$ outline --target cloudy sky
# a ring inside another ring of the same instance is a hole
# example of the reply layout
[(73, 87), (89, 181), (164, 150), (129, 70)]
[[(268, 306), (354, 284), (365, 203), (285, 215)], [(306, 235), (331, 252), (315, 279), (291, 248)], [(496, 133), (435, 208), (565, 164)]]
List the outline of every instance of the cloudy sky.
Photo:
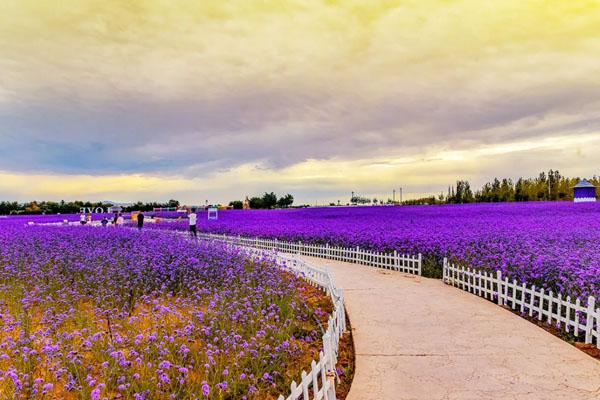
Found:
[(470, 179), (475, 186), (495, 176), (518, 177), (553, 168), (573, 177), (600, 174), (600, 3), (596, 1), (458, 0), (410, 0), (190, 1), (52, 1), (2, 0), (0, 4), (0, 199), (67, 199), (158, 200), (177, 198), (185, 202), (225, 201), (268, 190), (294, 193), (299, 202), (347, 200), (351, 191), (372, 196), (391, 197), (392, 189), (402, 186), (408, 196), (439, 192), (456, 179)]

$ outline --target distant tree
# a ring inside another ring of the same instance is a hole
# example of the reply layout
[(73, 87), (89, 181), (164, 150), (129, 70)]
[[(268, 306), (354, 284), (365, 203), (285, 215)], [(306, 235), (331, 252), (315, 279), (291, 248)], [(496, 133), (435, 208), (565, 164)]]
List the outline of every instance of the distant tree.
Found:
[(436, 200), (435, 196), (428, 196), (430, 197), (425, 197), (416, 199), (406, 200), (403, 201), (402, 204), (407, 205), (425, 205), (436, 204)]
[(269, 193), (265, 192), (263, 196), (262, 195), (263, 204), (263, 208), (271, 209), (272, 208), (276, 206), (278, 200), (276, 195), (273, 191)]
[(251, 197), (249, 200), (249, 202), (250, 208), (255, 209), (260, 209), (264, 208), (264, 203), (262, 198), (260, 197)]
[(286, 195), (282, 197), (277, 201), (277, 205), (282, 208), (286, 208), (291, 206), (293, 204), (294, 200), (294, 199), (293, 195), (289, 194), (286, 194)]
[(37, 202), (38, 201), (33, 201), (31, 202), (25, 206), (25, 212), (30, 213), (38, 213), (42, 211)]
[(243, 202), (238, 200), (234, 200), (229, 203), (229, 206), (233, 207), (233, 209), (243, 209)]
[(518, 202), (524, 201), (528, 201), (529, 197), (525, 190), (525, 184), (523, 178), (519, 178), (516, 184), (515, 185), (514, 196), (514, 200)]
[(354, 204), (370, 204), (372, 199), (359, 196), (355, 196), (351, 198), (351, 203)]
[(179, 201), (174, 199), (170, 199), (167, 203), (167, 207), (171, 208), (175, 207), (179, 207), (180, 203)]

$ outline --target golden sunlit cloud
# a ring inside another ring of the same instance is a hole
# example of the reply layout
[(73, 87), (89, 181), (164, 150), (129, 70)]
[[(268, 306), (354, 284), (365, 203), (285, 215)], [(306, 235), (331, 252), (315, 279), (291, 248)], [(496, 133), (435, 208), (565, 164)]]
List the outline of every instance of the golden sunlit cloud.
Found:
[(600, 149), (600, 62), (600, 3), (593, 1), (532, 1), (510, 0), (491, 2), (468, 0), (446, 1), (273, 1), (258, 0), (206, 1), (75, 1), (5, 0), (0, 5), (0, 171), (0, 198), (113, 198), (118, 200), (181, 197), (183, 201), (209, 196), (219, 202), (266, 190), (292, 190), (301, 201), (332, 200), (352, 190), (383, 196), (400, 183), (411, 186), (413, 195), (438, 192), (457, 179), (466, 178), (480, 183), (494, 176), (532, 175), (544, 169), (561, 168), (564, 174), (590, 176), (599, 172), (593, 157)]

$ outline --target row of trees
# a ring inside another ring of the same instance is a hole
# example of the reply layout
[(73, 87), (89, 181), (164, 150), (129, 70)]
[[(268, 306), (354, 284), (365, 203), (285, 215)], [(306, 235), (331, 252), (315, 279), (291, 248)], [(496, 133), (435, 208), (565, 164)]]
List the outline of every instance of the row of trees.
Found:
[[(110, 203), (100, 202), (78, 201), (66, 202), (62, 199), (60, 202), (46, 201), (35, 201), (23, 203), (4, 201), (0, 201), (0, 215), (17, 214), (55, 214), (59, 213), (63, 214), (79, 212), (81, 208), (90, 208), (95, 209), (99, 207), (106, 209), (112, 205)], [(165, 203), (153, 202), (137, 202), (123, 208), (124, 211), (131, 211), (135, 210), (148, 211), (158, 207), (178, 207), (180, 202), (172, 199)]]
[[(81, 208), (90, 208), (95, 209), (99, 207), (106, 209), (113, 204), (106, 202), (75, 201), (67, 202), (61, 200), (60, 202), (46, 201), (34, 201), (23, 203), (12, 201), (0, 201), (0, 215), (19, 214), (59, 214), (78, 213)], [(287, 194), (279, 198), (274, 192), (269, 192), (260, 197), (256, 196), (249, 199), (251, 209), (257, 209), (286, 208), (292, 206), (294, 198), (291, 194)], [(122, 207), (123, 211), (151, 211), (155, 208), (171, 208), (180, 206), (180, 201), (172, 199), (166, 202), (143, 202), (139, 201)], [(243, 201), (233, 201), (228, 204), (235, 209), (243, 209)]]
[[(383, 205), (386, 204), (393, 204), (393, 203), (392, 199), (387, 199), (387, 201), (382, 199), (373, 198), (373, 199), (366, 197), (356, 195), (350, 198), (350, 204), (356, 205), (357, 204), (379, 204)], [(337, 205), (334, 203), (330, 203), (330, 205)], [(338, 205), (340, 205), (338, 200)]]
[[(516, 182), (509, 178), (494, 178), (491, 182), (485, 183), (479, 191), (473, 191), (468, 181), (460, 180), (448, 188), (447, 194), (441, 193), (437, 198), (433, 196), (407, 201), (403, 204), (433, 204), (456, 203), (491, 202), (549, 201), (573, 200), (573, 188), (581, 179), (562, 176), (559, 171), (550, 169), (547, 173), (543, 172), (533, 178), (519, 178)], [(589, 181), (596, 186), (600, 186), (600, 177), (594, 176)]]
[[(520, 177), (515, 183), (510, 179), (495, 179), (491, 182), (485, 184), (480, 191), (476, 193), (476, 200), (483, 202), (529, 201), (560, 200), (573, 200), (573, 187), (582, 179), (576, 178), (571, 178), (562, 176), (559, 171), (550, 170), (547, 174), (541, 172), (538, 177), (526, 179)], [(600, 178), (596, 176), (589, 180), (593, 185), (600, 186)]]
[[(249, 199), (249, 205), (251, 209), (262, 209), (283, 208), (287, 208), (293, 205), (294, 199), (293, 195), (289, 194), (279, 197), (273, 192), (266, 192), (260, 197), (254, 196)], [(234, 200), (229, 203), (229, 206), (231, 206), (235, 209), (243, 209), (243, 202), (239, 200)]]

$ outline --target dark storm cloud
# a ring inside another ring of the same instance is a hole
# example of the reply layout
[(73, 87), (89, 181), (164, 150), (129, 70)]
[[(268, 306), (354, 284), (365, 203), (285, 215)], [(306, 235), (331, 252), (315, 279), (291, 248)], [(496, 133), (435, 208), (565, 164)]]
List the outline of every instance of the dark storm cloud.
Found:
[[(407, 95), (391, 92), (376, 99), (311, 88), (288, 90), (241, 89), (209, 97), (162, 101), (126, 95), (101, 102), (39, 95), (26, 106), (5, 108), (0, 111), (0, 133), (3, 140), (0, 149), (0, 169), (102, 174), (116, 172), (151, 172), (180, 170), (198, 174), (251, 162), (263, 161), (267, 167), (280, 168), (311, 158), (322, 159), (338, 157), (351, 159), (370, 156), (393, 149), (404, 152), (440, 143), (498, 144), (519, 139), (544, 137), (558, 130), (562, 134), (592, 132), (600, 128), (600, 116), (594, 104), (600, 102), (600, 87), (575, 84), (561, 84), (553, 87), (516, 90), (478, 95), (466, 92), (455, 95), (443, 92)], [(556, 115), (572, 115), (566, 122), (558, 120), (545, 125), (535, 123)], [(530, 123), (515, 128), (510, 124), (530, 118)]]

